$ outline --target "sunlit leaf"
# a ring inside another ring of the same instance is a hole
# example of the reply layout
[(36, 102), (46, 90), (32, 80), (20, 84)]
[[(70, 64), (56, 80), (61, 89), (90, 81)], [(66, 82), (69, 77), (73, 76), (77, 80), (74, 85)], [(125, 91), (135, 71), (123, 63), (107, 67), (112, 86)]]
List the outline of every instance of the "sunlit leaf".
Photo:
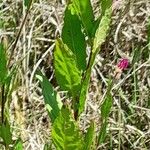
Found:
[(70, 114), (68, 109), (65, 109), (63, 108), (60, 114), (55, 121), (52, 128), (52, 139), (55, 145), (57, 150), (83, 150), (84, 145), (83, 138), (80, 134), (79, 130), (75, 124)]
[(92, 33), (95, 22), (94, 24), (94, 16), (90, 0), (73, 0), (73, 4), (78, 16), (79, 16), (80, 20), (81, 20), (87, 34), (91, 39), (93, 37)]
[(69, 91), (69, 94), (74, 97), (74, 96), (78, 95), (78, 94), (80, 90), (81, 78), (81, 74), (78, 68), (77, 67), (75, 59), (75, 55), (72, 52), (61, 40), (57, 40), (56, 43), (56, 47), (54, 53), (54, 65), (56, 78), (58, 83), (62, 89), (63, 90)]
[(54, 122), (54, 121), (57, 117), (59, 113), (62, 106), (62, 103), (58, 94), (54, 90), (52, 86), (46, 77), (44, 76), (39, 72), (40, 73), (37, 73), (36, 77), (38, 78), (42, 87), (42, 91), (44, 98), (45, 104), (47, 109), (52, 122)]
[(102, 17), (96, 32), (95, 35), (93, 47), (93, 53), (98, 53), (99, 51), (98, 46), (99, 48), (104, 41), (105, 41), (110, 25), (111, 19), (111, 15), (112, 9), (111, 7), (107, 7), (107, 9), (105, 9), (104, 15)]

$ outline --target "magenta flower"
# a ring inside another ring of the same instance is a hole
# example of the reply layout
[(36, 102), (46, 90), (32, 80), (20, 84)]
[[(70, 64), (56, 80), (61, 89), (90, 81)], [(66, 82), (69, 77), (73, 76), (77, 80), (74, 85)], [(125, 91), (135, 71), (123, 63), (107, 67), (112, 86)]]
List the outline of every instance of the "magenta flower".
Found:
[(129, 64), (129, 60), (125, 58), (122, 58), (117, 65), (119, 69), (123, 70), (127, 68)]

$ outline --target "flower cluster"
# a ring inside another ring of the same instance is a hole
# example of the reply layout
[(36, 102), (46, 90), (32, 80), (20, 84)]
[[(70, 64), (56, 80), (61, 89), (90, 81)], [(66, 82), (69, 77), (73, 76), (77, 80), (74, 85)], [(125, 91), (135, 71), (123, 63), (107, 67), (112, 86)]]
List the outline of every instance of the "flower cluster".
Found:
[(122, 58), (118, 63), (115, 70), (114, 76), (116, 79), (120, 79), (121, 75), (123, 70), (127, 68), (129, 64), (129, 60), (125, 58)]
[(129, 63), (128, 59), (124, 58), (120, 60), (117, 66), (118, 66), (119, 69), (123, 70), (127, 68), (129, 64)]

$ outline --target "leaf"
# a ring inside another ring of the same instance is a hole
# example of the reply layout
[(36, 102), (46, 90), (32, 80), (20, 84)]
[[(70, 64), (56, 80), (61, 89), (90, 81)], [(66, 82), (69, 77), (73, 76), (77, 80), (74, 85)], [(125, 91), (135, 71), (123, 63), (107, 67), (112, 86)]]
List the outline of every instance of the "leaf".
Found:
[(106, 119), (109, 115), (112, 104), (112, 97), (110, 93), (108, 93), (101, 107), (101, 113), (102, 117)]
[(95, 132), (94, 134), (95, 127), (94, 126), (94, 122), (92, 121), (89, 128), (88, 129), (88, 130), (85, 136), (85, 148), (83, 149), (88, 150), (92, 149), (91, 148), (91, 144), (92, 145), (94, 138), (94, 136)]
[(42, 91), (44, 98), (44, 99), (46, 106), (47, 109), (52, 122), (53, 123), (55, 119), (56, 119), (59, 114), (60, 110), (62, 106), (62, 103), (58, 94), (54, 90), (52, 86), (46, 77), (41, 74), (43, 73), (38, 72), (36, 76), (39, 80), (42, 87)]
[(110, 8), (111, 8), (112, 2), (112, 0), (100, 0), (101, 8), (101, 16), (104, 16), (107, 9)]
[(6, 53), (4, 47), (2, 43), (0, 43), (0, 84), (3, 84), (5, 79), (7, 75), (7, 62)]
[(98, 143), (100, 144), (104, 142), (106, 135), (107, 123), (106, 119), (102, 124), (102, 126), (99, 134)]
[(96, 53), (96, 55), (99, 51), (98, 47), (101, 46), (102, 43), (104, 42), (107, 35), (107, 33), (109, 29), (111, 20), (111, 15), (112, 9), (111, 7), (107, 7), (109, 8), (105, 9), (105, 12), (101, 19), (101, 20), (95, 34), (94, 42), (93, 47), (93, 53)]
[(52, 128), (52, 139), (55, 145), (57, 150), (83, 150), (84, 145), (83, 138), (80, 134), (79, 130), (76, 126), (72, 118), (71, 118), (69, 110), (65, 108), (63, 108), (60, 114), (55, 121)]
[(81, 81), (81, 73), (78, 69), (76, 64), (75, 57), (71, 50), (64, 44), (63, 43), (61, 40), (57, 40), (56, 43), (56, 47), (54, 53), (54, 63), (55, 73), (57, 81), (61, 88), (62, 89), (68, 91), (70, 95), (74, 97), (79, 94)]
[(86, 75), (82, 83), (81, 88), (80, 96), (79, 101), (79, 115), (84, 110), (86, 99), (86, 97), (89, 85), (90, 77), (92, 68), (94, 64), (95, 60), (96, 57), (99, 51), (98, 47), (104, 42), (108, 31), (111, 19), (111, 8), (107, 8), (105, 14), (102, 18), (99, 25), (97, 30), (96, 31), (94, 41), (93, 50), (92, 48), (91, 58), (89, 63), (88, 68), (86, 71)]
[(132, 65), (133, 65), (137, 62), (138, 62), (141, 56), (141, 51), (142, 53), (141, 48), (140, 46), (136, 48), (133, 50), (133, 52)]
[(18, 139), (15, 144), (13, 148), (15, 150), (23, 150), (23, 143), (21, 139)]
[(78, 105), (79, 110), (79, 114), (80, 114), (84, 111), (86, 98), (87, 93), (89, 85), (90, 78), (92, 66), (90, 66), (87, 70), (85, 75), (86, 75), (82, 83), (80, 94), (79, 101), (79, 107)]
[(102, 126), (99, 134), (98, 143), (100, 144), (104, 142), (106, 135), (107, 123), (108, 125), (107, 121), (112, 105), (112, 98), (111, 91), (113, 84), (112, 80), (109, 80), (108, 87), (104, 101), (101, 107), (102, 124)]
[(44, 146), (43, 150), (52, 150), (52, 144), (46, 143)]
[(92, 32), (94, 25), (94, 16), (90, 0), (73, 0), (73, 5), (75, 9), (77, 14), (82, 22), (83, 25), (85, 29), (87, 35), (91, 38), (93, 37)]
[(72, 5), (69, 5), (66, 9), (65, 11), (64, 24), (62, 31), (62, 39), (63, 41), (74, 54), (75, 55), (75, 59), (77, 63), (77, 65), (79, 69), (84, 71), (86, 68), (86, 48), (85, 39), (83, 34), (81, 30), (81, 23), (77, 16), (73, 11), (74, 11)]
[(8, 121), (6, 119), (6, 122), (0, 125), (0, 136), (3, 140), (3, 141), (7, 146), (12, 143), (12, 134), (10, 130), (10, 126)]
[(28, 10), (32, 2), (32, 0), (24, 0), (24, 4), (27, 8)]

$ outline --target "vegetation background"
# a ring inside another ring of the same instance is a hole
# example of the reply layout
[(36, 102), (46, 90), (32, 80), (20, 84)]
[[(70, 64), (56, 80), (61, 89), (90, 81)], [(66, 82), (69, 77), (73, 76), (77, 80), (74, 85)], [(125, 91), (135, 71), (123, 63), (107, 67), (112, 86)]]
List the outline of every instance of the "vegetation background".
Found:
[[(85, 111), (82, 115), (81, 125), (81, 129), (84, 133), (89, 125), (90, 120), (93, 120), (99, 124), (99, 107), (101, 104), (107, 85), (107, 81), (111, 75), (113, 76), (116, 65), (120, 58), (127, 57), (130, 61), (130, 65), (123, 73), (120, 79), (116, 81), (116, 86), (125, 80), (119, 92), (113, 98), (113, 105), (109, 119), (108, 129), (107, 130), (108, 134), (104, 143), (98, 149), (118, 149), (127, 150), (131, 149), (140, 150), (146, 150), (150, 149), (150, 60), (150, 0), (113, 0), (113, 10), (111, 28), (106, 40), (103, 44), (100, 53), (97, 57), (96, 64), (93, 69), (91, 79), (87, 100), (87, 107)], [(55, 44), (55, 39), (61, 35), (61, 31), (63, 24), (63, 17), (66, 4), (65, 0), (35, 0), (32, 5), (23, 28), (16, 47), (12, 55), (10, 62), (10, 67), (17, 63), (18, 63), (18, 70), (15, 77), (14, 82), (15, 83), (11, 97), (10, 119), (13, 132), (13, 138), (21, 137), (24, 143), (24, 150), (43, 150), (44, 144), (50, 142), (50, 123), (44, 104), (43, 97), (41, 93), (41, 88), (38, 82), (35, 78), (35, 73), (38, 68), (48, 77), (53, 85), (58, 89), (55, 77), (54, 78), (53, 59), (53, 52)], [(26, 9), (22, 0), (0, 0), (0, 37), (8, 47), (8, 56), (10, 56), (12, 52), (13, 46), (21, 25), (26, 14)], [(92, 0), (93, 8), (96, 17), (99, 12), (99, 5), (98, 0)], [(60, 93), (63, 100), (65, 91)], [(128, 71), (132, 68), (132, 72)]]

